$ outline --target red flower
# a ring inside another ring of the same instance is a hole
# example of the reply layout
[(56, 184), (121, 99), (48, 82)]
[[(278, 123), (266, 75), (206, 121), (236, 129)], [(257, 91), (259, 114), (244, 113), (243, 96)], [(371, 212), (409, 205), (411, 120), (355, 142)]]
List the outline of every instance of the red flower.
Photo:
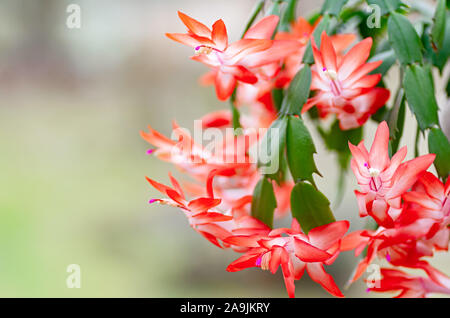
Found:
[(368, 291), (383, 292), (401, 292), (394, 298), (423, 298), (428, 296), (429, 294), (434, 293), (450, 294), (450, 288), (446, 288), (439, 285), (427, 278), (423, 277), (413, 277), (399, 270), (382, 268), (381, 271), (382, 278), (377, 288), (376, 284), (374, 287), (368, 289)]
[(433, 226), (427, 234), (427, 241), (439, 250), (448, 250), (450, 235), (450, 183), (449, 177), (445, 185), (435, 176), (429, 172), (425, 172), (413, 187), (413, 191), (408, 192), (403, 195), (405, 203), (405, 213), (402, 213), (400, 220), (408, 224), (412, 220), (420, 218), (425, 219), (429, 219), (434, 221)]
[(291, 229), (282, 228), (273, 230), (265, 237), (250, 235), (237, 235), (230, 237), (225, 240), (226, 243), (238, 246), (244, 246), (249, 248), (248, 252), (230, 264), (226, 269), (231, 272), (242, 270), (251, 267), (259, 267), (264, 270), (269, 270), (274, 274), (281, 265), (285, 283), (289, 297), (295, 297), (295, 289), (294, 280), (299, 280), (306, 269), (311, 278), (318, 283), (331, 294), (338, 297), (343, 297), (341, 292), (330, 275), (325, 272), (323, 265), (328, 265), (332, 264), (339, 254), (339, 243), (341, 238), (347, 231), (349, 227), (348, 221), (340, 221), (314, 228), (306, 235), (302, 233), (299, 224), (294, 218)]
[[(157, 190), (163, 194), (168, 196), (168, 199), (153, 199), (148, 202), (150, 203), (157, 202), (161, 204), (169, 205), (180, 208), (188, 218), (190, 226), (215, 245), (222, 248), (219, 242), (219, 240), (223, 241), (226, 237), (228, 237), (232, 234), (216, 223), (219, 223), (232, 220), (232, 216), (226, 215), (222, 213), (208, 211), (211, 209), (215, 208), (221, 203), (221, 199), (215, 199), (211, 191), (209, 197), (201, 197), (190, 201), (186, 200), (185, 196), (177, 180), (169, 174), (173, 187), (172, 188), (157, 182), (147, 177), (146, 178), (149, 183)], [(211, 184), (207, 184), (207, 188), (211, 189)], [(209, 182), (212, 183), (212, 177)]]
[[(224, 210), (230, 209), (236, 200), (244, 196), (252, 194), (254, 188), (261, 176), (257, 169), (256, 160), (250, 156), (249, 148), (257, 142), (261, 136), (257, 130), (253, 129), (245, 130), (243, 135), (236, 136), (232, 133), (225, 133), (223, 140), (217, 140), (217, 145), (212, 149), (196, 143), (190, 133), (174, 123), (173, 135), (178, 137), (178, 141), (171, 140), (150, 127), (148, 132), (141, 131), (141, 137), (155, 147), (149, 152), (161, 159), (175, 164), (178, 168), (192, 177), (196, 182), (187, 182), (183, 184), (189, 194), (197, 196), (205, 196), (205, 186), (211, 171), (215, 171), (216, 182), (214, 188), (216, 195), (221, 198)], [(289, 211), (290, 203), (290, 192), (293, 186), (293, 181), (286, 181), (279, 185), (275, 184), (274, 189), (277, 196), (278, 206), (275, 212), (275, 218), (281, 217)], [(230, 125), (230, 116), (229, 111), (220, 111), (205, 116), (202, 121), (204, 127), (221, 127)], [(250, 118), (242, 117), (242, 124), (251, 125)]]
[(317, 95), (309, 99), (307, 103), (303, 106), (302, 114), (315, 105), (319, 108), (320, 116), (324, 117), (331, 113), (336, 114), (342, 130), (355, 128), (364, 124), (370, 116), (386, 103), (390, 94), (388, 90), (383, 88), (375, 87), (380, 80), (381, 74), (366, 75), (370, 72), (377, 68), (383, 61), (365, 63), (368, 58), (372, 44), (372, 38), (367, 38), (357, 44), (338, 62), (336, 51), (330, 38), (323, 31), (321, 39), (321, 46), (320, 51), (312, 38), (312, 45), (315, 64), (311, 74), (313, 74), (311, 86), (311, 90), (318, 90)]
[[(300, 46), (295, 54), (292, 54), (286, 57), (285, 62), (285, 66), (277, 77), (277, 87), (284, 87), (296, 74), (303, 66), (302, 61), (309, 41), (316, 27), (322, 18), (319, 18), (312, 26), (304, 17), (299, 17), (291, 26), (291, 32), (280, 32), (276, 34), (275, 39), (278, 40), (293, 40), (298, 42)], [(341, 53), (355, 40), (356, 36), (355, 34), (337, 34), (330, 37), (332, 44), (336, 51), (338, 62), (341, 58)]]
[(427, 236), (433, 224), (433, 220), (429, 219), (419, 219), (415, 222), (405, 226), (400, 224), (391, 229), (387, 229), (380, 227), (375, 231), (364, 230), (351, 233), (342, 239), (340, 250), (345, 251), (355, 249), (355, 256), (358, 256), (367, 245), (367, 251), (366, 255), (359, 263), (349, 282), (354, 282), (365, 272), (367, 268), (378, 256), (387, 259), (392, 265), (424, 270), (432, 281), (443, 287), (450, 288), (450, 278), (429, 264), (423, 257), (430, 257), (434, 254), (432, 245), (427, 240)]
[(365, 216), (368, 214), (373, 217), (378, 224), (387, 227), (393, 227), (393, 221), (398, 215), (398, 209), (401, 208), (401, 197), (405, 192), (411, 188), (418, 178), (434, 161), (435, 155), (431, 154), (425, 155), (406, 162), (402, 163), (407, 151), (406, 146), (402, 148), (390, 159), (388, 153), (389, 129), (386, 122), (382, 122), (378, 127), (374, 141), (369, 153), (362, 142), (357, 146), (348, 143), (353, 157), (351, 161), (351, 167), (361, 188), (361, 191), (355, 191), (357, 198), (359, 207), (360, 215)]
[[(168, 198), (150, 200), (149, 203), (157, 202), (161, 204), (173, 206), (179, 208), (183, 211), (187, 218), (191, 227), (215, 245), (221, 248), (232, 248), (238, 252), (246, 252), (249, 248), (245, 246), (236, 246), (224, 240), (235, 235), (253, 236), (258, 238), (267, 236), (271, 230), (267, 225), (257, 219), (253, 218), (249, 213), (250, 211), (248, 206), (252, 198), (251, 196), (244, 196), (233, 200), (231, 207), (224, 205), (222, 199), (216, 198), (214, 196), (213, 178), (218, 175), (221, 171), (214, 170), (209, 173), (207, 180), (206, 189), (207, 197), (201, 197), (191, 200), (187, 200), (178, 181), (169, 174), (170, 179), (173, 187), (166, 186), (151, 179), (146, 176), (147, 181), (157, 190), (168, 197)], [(212, 209), (216, 211), (209, 211)]]
[(195, 48), (196, 55), (191, 59), (204, 63), (213, 69), (213, 73), (211, 74), (214, 78), (217, 96), (220, 100), (225, 100), (230, 97), (236, 85), (236, 81), (253, 84), (257, 82), (257, 77), (251, 69), (256, 68), (277, 62), (297, 49), (298, 44), (293, 41), (272, 41), (270, 39), (278, 23), (279, 18), (274, 15), (268, 16), (264, 18), (248, 30), (243, 39), (228, 45), (228, 37), (225, 25), (222, 20), (217, 20), (214, 24), (211, 30), (201, 23), (180, 12), (179, 17), (188, 29), (188, 33), (184, 34), (174, 33), (170, 33), (166, 34), (170, 39)]

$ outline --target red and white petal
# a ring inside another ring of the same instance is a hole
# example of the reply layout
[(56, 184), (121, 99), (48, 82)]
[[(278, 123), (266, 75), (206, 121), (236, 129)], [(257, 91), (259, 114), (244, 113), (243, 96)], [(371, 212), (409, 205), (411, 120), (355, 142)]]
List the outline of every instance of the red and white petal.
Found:
[(331, 36), (331, 40), (337, 54), (339, 54), (345, 50), (347, 49), (347, 47), (355, 41), (357, 35), (350, 33), (347, 34), (336, 34)]
[(201, 45), (206, 45), (210, 46), (215, 44), (210, 39), (203, 37), (197, 37), (189, 34), (173, 33), (166, 33), (166, 36), (170, 39), (177, 42), (194, 48)]
[(320, 249), (304, 241), (294, 237), (294, 246), (295, 254), (301, 261), (306, 262), (323, 262), (330, 258), (332, 255), (323, 250)]
[(203, 24), (196, 20), (179, 11), (178, 14), (179, 17), (183, 23), (188, 29), (190, 31), (194, 34), (198, 35), (199, 36), (211, 38), (211, 30)]
[(217, 74), (215, 83), (216, 91), (216, 92), (218, 99), (224, 101), (228, 99), (232, 94), (236, 85), (236, 80), (234, 76), (234, 75), (220, 71)]
[(424, 208), (439, 211), (442, 207), (442, 202), (434, 198), (432, 198), (426, 193), (415, 191), (410, 191), (408, 192), (407, 192), (402, 196), (404, 200), (410, 203), (414, 203)]
[(360, 230), (352, 232), (341, 239), (340, 244), (340, 250), (343, 251), (348, 251), (352, 250), (356, 248), (362, 244), (367, 244), (369, 240), (369, 238), (365, 236), (360, 235), (363, 231), (364, 230)]
[(191, 217), (196, 226), (197, 225), (212, 223), (228, 221), (232, 220), (232, 217), (230, 216), (225, 215), (221, 213), (215, 212), (204, 212), (193, 215), (192, 217)]
[(174, 190), (169, 187), (154, 180), (148, 177), (146, 177), (146, 180), (157, 190), (163, 194), (167, 195), (167, 190)]
[(290, 260), (290, 257), (288, 253), (283, 249), (283, 251), (281, 257), (281, 265), (285, 284), (288, 294), (289, 298), (294, 298), (295, 296), (295, 289), (294, 278), (295, 280), (294, 273), (294, 269)]
[(381, 74), (374, 74), (370, 75), (367, 75), (361, 78), (357, 81), (347, 87), (350, 89), (356, 90), (357, 89), (366, 89), (374, 87), (380, 80), (381, 78)]
[(421, 261), (415, 266), (424, 270), (430, 278), (433, 281), (441, 286), (446, 288), (450, 288), (450, 277), (449, 277), (432, 266), (427, 262), (425, 261)]
[(235, 64), (245, 57), (248, 59), (250, 59), (249, 55), (255, 53), (266, 50), (273, 45), (271, 40), (257, 39), (242, 39), (233, 43), (228, 46), (225, 52), (229, 59), (230, 64)]
[(392, 187), (387, 194), (386, 197), (389, 200), (401, 196), (405, 192), (412, 187), (412, 185), (416, 182), (419, 175), (428, 169), (433, 162), (435, 158), (435, 154), (428, 154), (413, 159), (402, 164), (399, 167), (396, 171), (392, 179)]
[(251, 54), (249, 54), (241, 59), (240, 63), (250, 68), (260, 67), (266, 65), (270, 64), (275, 63), (279, 64), (282, 60), (291, 54), (295, 53), (300, 47), (300, 45), (297, 41), (277, 40), (272, 42), (272, 45), (268, 48), (264, 50)]
[(442, 183), (436, 176), (429, 172), (426, 172), (420, 176), (419, 182), (423, 184), (426, 192), (431, 196), (434, 198), (438, 199), (439, 201), (443, 202), (445, 198), (445, 191), (444, 186)]
[(270, 40), (275, 30), (279, 20), (279, 17), (275, 15), (270, 15), (265, 17), (259, 21), (248, 30), (245, 34), (243, 38), (248, 39), (266, 39)]
[(295, 281), (296, 280), (300, 280), (303, 275), (306, 268), (306, 263), (305, 263), (301, 261), (296, 257), (291, 257), (291, 261), (293, 266), (293, 271)]
[(230, 67), (224, 66), (221, 69), (227, 73), (234, 75), (235, 78), (240, 81), (246, 83), (251, 84), (255, 84), (258, 80), (258, 79), (255, 74), (242, 65), (239, 65), (235, 66), (228, 66)]
[(388, 166), (390, 161), (389, 156), (388, 150), (389, 142), (389, 128), (386, 122), (384, 121), (379, 124), (377, 129), (373, 143), (369, 153), (369, 158), (370, 168), (378, 169), (380, 173)]
[(259, 247), (258, 241), (260, 240), (260, 236), (256, 235), (234, 235), (224, 239), (224, 242), (231, 245), (245, 247)]
[(274, 274), (275, 274), (278, 268), (282, 261), (282, 255), (286, 252), (284, 248), (277, 246), (276, 246), (272, 249), (269, 263), (269, 269), (273, 275)]
[(217, 49), (221, 50), (221, 51), (225, 50), (228, 45), (228, 38), (226, 26), (225, 26), (224, 22), (220, 19), (215, 22), (212, 28), (212, 40), (215, 44)]
[(193, 200), (189, 202), (188, 207), (189, 210), (194, 213), (203, 212), (207, 211), (212, 208), (215, 207), (221, 203), (221, 199), (207, 198), (199, 198)]
[(322, 56), (323, 63), (323, 67), (330, 71), (331, 70), (336, 72), (337, 70), (336, 57), (336, 53), (331, 40), (328, 36), (325, 31), (323, 31), (321, 37), (321, 45), (320, 49)]
[(351, 48), (347, 54), (343, 58), (340, 65), (339, 64), (339, 69), (338, 74), (339, 80), (343, 81), (347, 79), (353, 72), (366, 62), (369, 56), (372, 45), (372, 38), (368, 37)]
[(318, 283), (327, 291), (331, 294), (337, 297), (344, 297), (344, 296), (336, 284), (332, 276), (325, 272), (322, 264), (318, 263), (308, 263), (306, 266), (307, 271), (312, 280)]
[(407, 152), (407, 148), (408, 147), (404, 146), (392, 157), (390, 161), (390, 165), (384, 170), (380, 176), (382, 182), (388, 182), (392, 177), (395, 172), (406, 156)]
[(257, 267), (257, 261), (259, 257), (260, 259), (262, 252), (263, 254), (263, 250), (251, 250), (251, 251), (245, 254), (227, 266), (226, 270), (229, 272), (234, 272), (242, 270), (248, 268), (253, 267)]
[(372, 203), (371, 209), (368, 211), (369, 215), (373, 217), (377, 223), (378, 224), (383, 226), (384, 227), (390, 227), (394, 226), (392, 218), (389, 216), (388, 211), (389, 207), (386, 201), (382, 199), (375, 199)]
[(344, 82), (344, 87), (352, 87), (353, 84), (359, 81), (362, 77), (366, 75), (378, 67), (382, 64), (382, 61), (378, 61), (374, 62), (366, 63), (362, 65), (351, 74)]
[(341, 239), (349, 229), (349, 222), (345, 220), (343, 221), (339, 221), (328, 224), (311, 229), (308, 233), (309, 239), (312, 245), (322, 250), (327, 250)]

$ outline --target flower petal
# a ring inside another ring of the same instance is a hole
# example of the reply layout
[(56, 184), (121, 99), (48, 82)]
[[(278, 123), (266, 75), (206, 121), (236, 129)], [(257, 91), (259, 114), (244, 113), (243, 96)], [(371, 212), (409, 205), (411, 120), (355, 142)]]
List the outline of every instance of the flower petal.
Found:
[(223, 71), (219, 71), (217, 74), (215, 83), (216, 91), (217, 96), (219, 100), (225, 101), (226, 100), (231, 96), (236, 85), (236, 81), (235, 77), (231, 74), (222, 72)]
[(216, 44), (216, 48), (222, 51), (225, 50), (228, 45), (228, 41), (227, 30), (225, 25), (223, 21), (220, 19), (214, 23), (212, 30), (212, 41)]
[(190, 31), (194, 34), (198, 35), (199, 36), (211, 38), (211, 30), (203, 24), (196, 20), (179, 11), (178, 10), (178, 15), (179, 17), (183, 23), (188, 29)]
[(312, 245), (322, 250), (327, 250), (341, 239), (349, 229), (349, 222), (345, 220), (343, 221), (339, 221), (317, 227), (312, 229), (308, 232), (308, 236)]
[(347, 54), (343, 58), (339, 67), (338, 75), (340, 80), (344, 80), (363, 64), (367, 60), (369, 56), (372, 45), (372, 38), (368, 37), (351, 48)]
[(392, 179), (392, 187), (386, 195), (387, 200), (391, 200), (402, 195), (406, 191), (415, 183), (419, 175), (429, 168), (429, 167), (433, 162), (435, 158), (435, 154), (427, 154), (413, 159), (402, 164), (399, 167), (396, 171)]
[(306, 267), (308, 273), (312, 280), (318, 283), (327, 291), (331, 294), (337, 297), (344, 297), (344, 296), (337, 286), (332, 276), (325, 272), (322, 264), (318, 263), (309, 263)]
[(370, 168), (378, 169), (381, 173), (388, 165), (390, 161), (388, 152), (389, 136), (389, 128), (386, 122), (384, 121), (379, 124), (377, 129), (375, 137), (371, 148), (369, 152), (369, 158)]
[(294, 237), (294, 244), (295, 254), (301, 261), (306, 262), (323, 262), (330, 258), (332, 255), (304, 241)]
[(356, 82), (364, 76), (372, 71), (382, 64), (382, 61), (376, 61), (374, 62), (366, 63), (361, 66), (352, 73), (345, 81), (345, 85), (346, 87), (350, 87)]
[(243, 38), (248, 39), (266, 39), (270, 40), (274, 32), (279, 20), (279, 17), (275, 15), (270, 15), (265, 17), (258, 22), (249, 29), (245, 34)]
[(208, 211), (210, 209), (220, 204), (221, 203), (221, 199), (206, 198), (199, 198), (193, 200), (189, 202), (188, 207), (189, 208), (191, 212), (195, 213)]
[(323, 31), (321, 37), (321, 45), (320, 49), (322, 56), (324, 67), (328, 70), (337, 71), (336, 58), (336, 53), (331, 40), (328, 36), (325, 31)]
[(242, 270), (251, 267), (257, 267), (256, 263), (257, 259), (261, 256), (262, 250), (261, 248), (261, 253), (255, 253), (255, 251), (251, 251), (251, 252), (245, 254), (227, 266), (226, 270), (229, 272), (234, 272)]
[(420, 176), (419, 182), (423, 184), (427, 193), (434, 198), (435, 198), (441, 201), (444, 201), (445, 197), (444, 185), (442, 183), (438, 178), (431, 173), (430, 172), (426, 172)]

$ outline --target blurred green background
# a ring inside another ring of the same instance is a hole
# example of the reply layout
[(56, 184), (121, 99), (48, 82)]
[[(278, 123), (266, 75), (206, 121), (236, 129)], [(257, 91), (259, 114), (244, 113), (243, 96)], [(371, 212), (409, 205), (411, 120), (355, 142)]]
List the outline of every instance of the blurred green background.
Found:
[[(167, 172), (174, 168), (147, 155), (148, 146), (138, 135), (149, 124), (168, 135), (174, 117), (182, 126), (191, 127), (194, 120), (208, 111), (229, 107), (216, 100), (213, 88), (198, 86), (197, 79), (207, 69), (188, 59), (192, 51), (165, 38), (164, 32), (183, 32), (184, 28), (177, 17), (176, 11), (181, 10), (209, 25), (223, 17), (232, 39), (237, 39), (254, 4), (254, 0), (201, 1), (127, 0), (68, 1), (54, 0), (2, 0), (0, 6), (0, 297), (286, 297), (281, 272), (275, 275), (255, 269), (232, 274), (225, 271), (226, 265), (239, 256), (233, 252), (220, 250), (195, 233), (188, 225), (184, 216), (177, 210), (146, 203), (157, 194), (145, 181), (144, 175), (167, 182)], [(318, 168), (326, 176), (317, 183), (330, 198), (334, 199), (337, 176), (333, 156), (318, 142)], [(351, 220), (353, 229), (361, 228), (353, 192), (355, 185), (353, 176), (349, 175), (345, 199), (335, 213), (338, 218)], [(339, 286), (343, 286), (356, 264), (352, 253), (344, 253), (328, 271), (334, 275)], [(328, 297), (327, 293), (306, 276), (296, 284), (299, 297)], [(68, 29), (66, 7), (73, 2), (81, 6), (81, 29)], [(68, 264), (78, 264), (81, 268), (81, 289), (69, 289), (66, 285)], [(320, 6), (322, 1), (303, 1), (299, 4), (299, 13), (303, 15)], [(348, 296), (366, 296), (364, 284), (357, 283), (344, 293)], [(448, 255), (442, 255), (433, 260), (445, 273), (450, 274)], [(416, 129), (409, 113), (406, 136), (411, 136)], [(371, 140), (375, 125), (370, 123), (366, 138)]]

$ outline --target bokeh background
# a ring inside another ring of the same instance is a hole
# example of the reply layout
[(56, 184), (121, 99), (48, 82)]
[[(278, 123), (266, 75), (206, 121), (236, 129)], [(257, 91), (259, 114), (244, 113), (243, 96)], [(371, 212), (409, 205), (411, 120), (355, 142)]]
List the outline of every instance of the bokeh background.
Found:
[[(201, 87), (196, 80), (207, 69), (188, 59), (192, 51), (165, 38), (164, 32), (183, 32), (184, 28), (175, 11), (181, 10), (209, 25), (223, 17), (232, 39), (238, 39), (255, 0), (169, 0), (84, 0), (1, 0), (0, 8), (0, 297), (286, 297), (281, 272), (275, 275), (255, 269), (232, 274), (225, 271), (227, 264), (238, 257), (234, 252), (220, 250), (202, 238), (189, 227), (184, 216), (175, 209), (148, 204), (148, 200), (157, 194), (144, 179), (145, 174), (167, 183), (167, 172), (174, 168), (145, 154), (148, 147), (138, 134), (148, 124), (168, 135), (174, 117), (184, 127), (192, 127), (194, 120), (208, 111), (229, 107), (217, 100), (212, 87)], [(318, 148), (317, 160), (319, 169), (327, 178), (317, 180), (319, 186), (331, 199), (335, 198), (337, 175), (333, 157), (314, 135)], [(356, 186), (353, 175), (349, 175), (343, 203), (334, 211), (337, 218), (351, 219), (352, 229), (360, 228), (363, 223), (357, 216), (356, 201), (352, 191)], [(334, 275), (339, 286), (344, 285), (357, 262), (351, 253), (344, 253), (328, 271)], [(305, 276), (296, 286), (299, 297), (328, 297), (327, 293)], [(81, 5), (81, 29), (66, 28), (66, 7), (72, 3)], [(68, 264), (79, 264), (81, 268), (81, 289), (69, 289), (66, 285)], [(414, 121), (408, 112), (406, 133), (401, 143), (409, 145), (411, 158)], [(302, 16), (321, 6), (322, 1), (301, 0), (298, 9)], [(432, 261), (443, 271), (450, 275), (450, 255), (441, 254)], [(365, 286), (359, 282), (344, 292), (348, 296), (366, 297)], [(394, 70), (388, 75), (393, 89), (398, 85)], [(366, 137), (371, 140), (376, 125), (368, 124)], [(439, 102), (442, 110), (447, 108), (445, 96), (440, 93)], [(422, 153), (426, 152), (426, 144), (421, 140)], [(442, 83), (438, 82), (437, 91), (442, 92)]]

